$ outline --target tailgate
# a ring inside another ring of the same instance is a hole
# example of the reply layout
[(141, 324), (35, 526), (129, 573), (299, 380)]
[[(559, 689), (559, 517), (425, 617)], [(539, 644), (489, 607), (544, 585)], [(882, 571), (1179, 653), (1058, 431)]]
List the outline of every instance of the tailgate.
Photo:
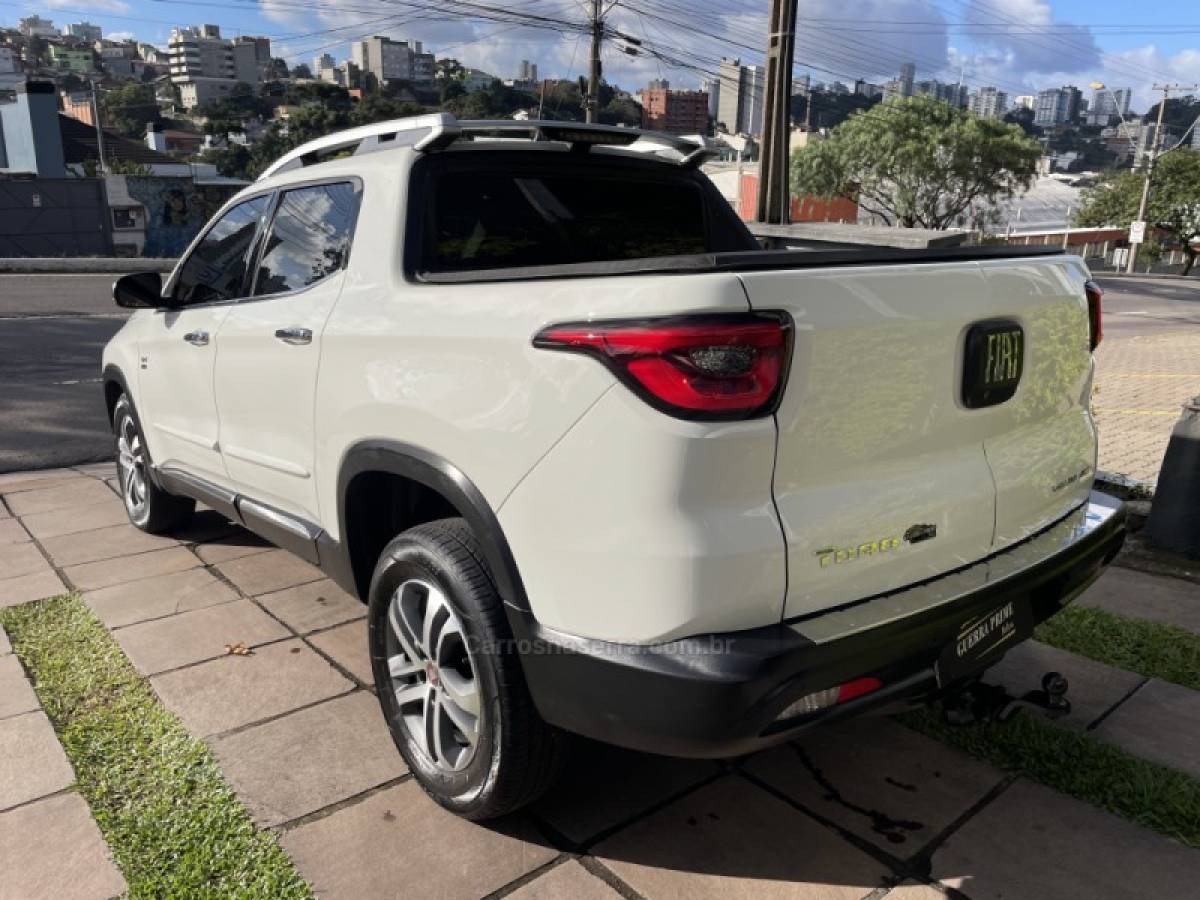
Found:
[[(779, 431), (774, 493), (788, 545), (788, 590), (784, 617), (802, 616), (910, 585), (972, 563), (1083, 500), (1092, 479), (1082, 476), (1055, 491), (1056, 485), (1093, 463), (1094, 443), (1085, 404), (1091, 376), (1082, 268), (1058, 258), (1042, 261), (961, 262), (745, 273), (741, 276), (755, 310), (786, 309), (796, 324), (792, 367), (777, 418)], [(997, 404), (970, 409), (962, 401), (968, 337), (980, 322), (985, 330), (1023, 329), (1027, 361), (1014, 396)]]

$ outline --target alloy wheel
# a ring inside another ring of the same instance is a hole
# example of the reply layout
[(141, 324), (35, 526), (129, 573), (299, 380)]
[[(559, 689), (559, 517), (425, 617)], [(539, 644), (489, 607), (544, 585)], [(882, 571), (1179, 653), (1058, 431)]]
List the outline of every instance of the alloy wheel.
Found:
[(425, 758), (442, 773), (458, 773), (474, 758), (479, 735), (481, 700), (479, 686), (467, 636), (441, 589), (425, 580), (411, 579), (398, 586), (389, 603), (386, 654), (391, 685), (405, 731)]
[(117, 441), (118, 463), (122, 494), (129, 514), (135, 520), (140, 519), (146, 511), (147, 497), (147, 476), (144, 451), (138, 429), (131, 415), (126, 413), (120, 422)]

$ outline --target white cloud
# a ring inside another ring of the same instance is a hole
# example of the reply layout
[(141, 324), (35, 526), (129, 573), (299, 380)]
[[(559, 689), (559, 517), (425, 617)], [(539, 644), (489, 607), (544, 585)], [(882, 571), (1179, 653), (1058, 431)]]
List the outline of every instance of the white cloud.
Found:
[[(85, 6), (96, 13), (106, 12), (116, 14), (126, 13), (131, 9), (130, 5), (122, 0), (89, 0)], [(40, 5), (51, 8), (68, 8), (74, 10), (80, 9), (81, 5), (77, 0), (42, 0)]]

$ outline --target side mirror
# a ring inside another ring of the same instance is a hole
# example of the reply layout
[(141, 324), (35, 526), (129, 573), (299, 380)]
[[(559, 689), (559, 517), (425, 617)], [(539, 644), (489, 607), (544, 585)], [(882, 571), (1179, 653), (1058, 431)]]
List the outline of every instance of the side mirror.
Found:
[(113, 297), (116, 305), (126, 308), (157, 308), (165, 305), (162, 293), (162, 275), (157, 272), (139, 272), (125, 275), (116, 280), (113, 285)]

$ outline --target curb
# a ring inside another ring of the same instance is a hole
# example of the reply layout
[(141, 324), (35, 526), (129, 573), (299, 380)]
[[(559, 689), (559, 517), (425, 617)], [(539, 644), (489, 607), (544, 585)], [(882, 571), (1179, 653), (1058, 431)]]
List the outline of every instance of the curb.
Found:
[(1174, 280), (1181, 281), (1187, 284), (1200, 284), (1200, 267), (1195, 274), (1187, 275), (1168, 273), (1133, 273), (1099, 270), (1092, 272), (1093, 278), (1102, 279), (1114, 278), (1136, 280), (1140, 279), (1161, 280)]
[(176, 265), (178, 259), (158, 258), (122, 258), (114, 257), (48, 258), (31, 257), (27, 258), (0, 258), (0, 273), (41, 274), (124, 274), (143, 271), (170, 272)]

